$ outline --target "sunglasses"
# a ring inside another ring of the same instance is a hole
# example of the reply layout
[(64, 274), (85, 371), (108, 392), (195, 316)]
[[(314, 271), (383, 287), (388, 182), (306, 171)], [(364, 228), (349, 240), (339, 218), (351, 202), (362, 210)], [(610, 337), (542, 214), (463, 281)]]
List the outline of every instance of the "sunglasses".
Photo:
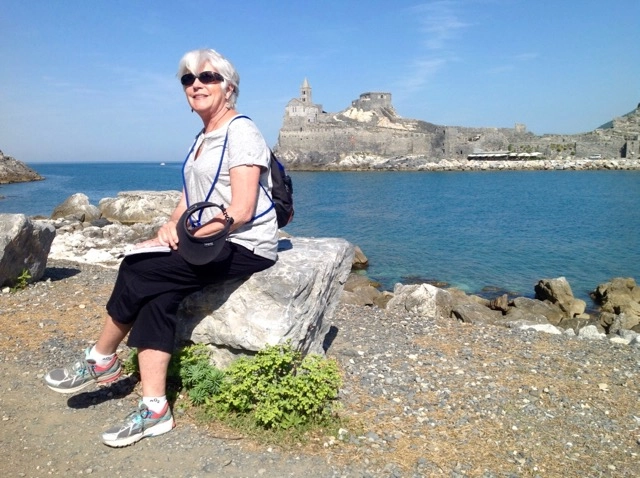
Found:
[(220, 82), (224, 81), (224, 77), (216, 72), (208, 71), (204, 71), (196, 75), (189, 73), (183, 75), (180, 79), (181, 84), (184, 86), (189, 86), (193, 85), (196, 79), (199, 79), (201, 83), (206, 84), (210, 84), (216, 82)]

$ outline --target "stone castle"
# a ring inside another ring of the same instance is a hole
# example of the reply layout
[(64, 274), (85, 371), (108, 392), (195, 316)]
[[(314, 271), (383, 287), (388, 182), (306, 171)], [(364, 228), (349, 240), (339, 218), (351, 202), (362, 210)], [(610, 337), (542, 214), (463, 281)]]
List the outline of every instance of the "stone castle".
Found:
[(409, 158), (415, 163), (421, 159), (431, 161), (445, 160), (512, 159), (520, 160), (537, 159), (566, 159), (640, 158), (640, 106), (630, 113), (614, 120), (591, 132), (574, 135), (536, 135), (527, 131), (525, 124), (517, 124), (512, 128), (474, 128), (458, 126), (442, 126), (420, 120), (403, 118), (396, 113), (392, 103), (392, 94), (387, 92), (369, 92), (361, 94), (347, 109), (337, 113), (324, 112), (321, 104), (313, 102), (312, 89), (306, 78), (301, 85), (299, 98), (294, 98), (286, 105), (283, 123), (275, 150), (291, 169), (339, 169), (342, 161), (348, 170), (349, 159), (358, 156), (372, 159)]

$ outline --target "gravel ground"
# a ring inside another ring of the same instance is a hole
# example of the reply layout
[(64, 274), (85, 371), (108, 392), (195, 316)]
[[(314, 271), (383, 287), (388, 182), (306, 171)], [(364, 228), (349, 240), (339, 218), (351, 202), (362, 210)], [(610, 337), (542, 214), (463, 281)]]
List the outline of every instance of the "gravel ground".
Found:
[(170, 434), (143, 440), (130, 448), (114, 449), (102, 445), (99, 433), (123, 418), (138, 400), (136, 385), (128, 378), (106, 388), (91, 387), (76, 395), (66, 396), (50, 391), (41, 379), (51, 367), (70, 361), (97, 336), (116, 271), (97, 266), (50, 260), (44, 279), (24, 290), (0, 295), (0, 410), (1, 476), (40, 477), (77, 475), (139, 477), (431, 477), (638, 477), (640, 422), (638, 371), (640, 349), (610, 342), (438, 320), (394, 315), (379, 309), (343, 305), (333, 317), (328, 356), (338, 359), (346, 381), (339, 397), (348, 426), (341, 436), (327, 437), (288, 450), (256, 443), (214, 423), (206, 427), (186, 415), (176, 416), (178, 426)]

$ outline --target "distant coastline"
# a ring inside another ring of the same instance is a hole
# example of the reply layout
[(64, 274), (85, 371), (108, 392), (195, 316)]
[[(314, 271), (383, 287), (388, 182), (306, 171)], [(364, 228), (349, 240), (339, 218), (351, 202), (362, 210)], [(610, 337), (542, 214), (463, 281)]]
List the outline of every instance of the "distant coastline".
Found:
[(22, 162), (10, 156), (6, 155), (0, 150), (0, 185), (6, 184), (44, 180), (44, 178), (35, 171)]

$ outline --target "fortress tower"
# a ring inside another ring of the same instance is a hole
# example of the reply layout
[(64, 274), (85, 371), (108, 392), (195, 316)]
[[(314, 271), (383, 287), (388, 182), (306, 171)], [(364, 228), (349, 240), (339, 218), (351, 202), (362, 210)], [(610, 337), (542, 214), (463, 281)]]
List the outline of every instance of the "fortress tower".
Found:
[(312, 90), (310, 86), (306, 77), (305, 78), (301, 87), (300, 92), (300, 99), (303, 103), (312, 104), (313, 104), (312, 97)]
[(298, 125), (301, 123), (314, 123), (318, 121), (318, 117), (322, 114), (322, 105), (314, 104), (312, 100), (312, 89), (307, 79), (305, 78), (300, 89), (300, 97), (290, 100), (285, 109), (285, 125)]

